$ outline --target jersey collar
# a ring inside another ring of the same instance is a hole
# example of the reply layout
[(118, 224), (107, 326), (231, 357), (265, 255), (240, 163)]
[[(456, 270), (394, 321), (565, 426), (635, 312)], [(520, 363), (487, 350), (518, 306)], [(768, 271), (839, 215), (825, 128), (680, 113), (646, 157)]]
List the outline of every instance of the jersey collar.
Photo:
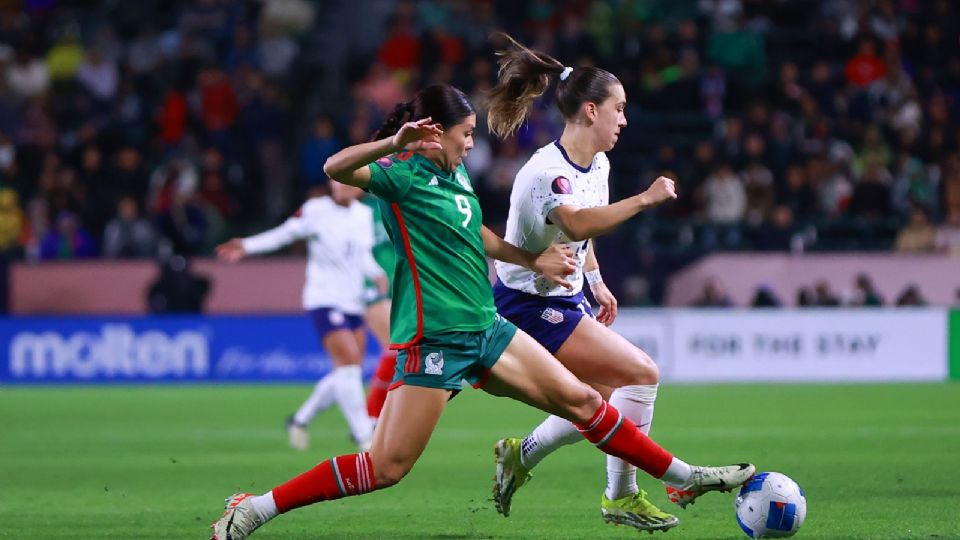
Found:
[(571, 160), (568, 155), (566, 151), (560, 143), (559, 140), (555, 140), (554, 143), (559, 150), (563, 157), (568, 163), (568, 164), (574, 168), (579, 172), (586, 173), (590, 171), (592, 167), (592, 161), (590, 167), (585, 168), (580, 166)]

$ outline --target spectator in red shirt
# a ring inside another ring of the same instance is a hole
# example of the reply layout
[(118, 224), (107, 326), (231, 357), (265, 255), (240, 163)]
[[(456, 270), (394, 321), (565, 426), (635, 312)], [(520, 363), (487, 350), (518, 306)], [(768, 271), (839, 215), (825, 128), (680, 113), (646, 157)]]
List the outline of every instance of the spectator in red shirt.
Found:
[(883, 61), (877, 56), (876, 45), (871, 39), (865, 39), (860, 42), (858, 53), (847, 62), (844, 72), (846, 79), (850, 84), (860, 87), (865, 87), (886, 75), (886, 67)]
[(420, 42), (411, 29), (410, 19), (399, 13), (392, 22), (389, 34), (385, 41), (380, 46), (377, 57), (380, 62), (391, 70), (411, 70), (419, 66), (421, 58)]
[(188, 111), (188, 106), (184, 92), (176, 88), (171, 88), (167, 93), (157, 116), (157, 122), (159, 126), (159, 135), (162, 142), (168, 145), (176, 145), (183, 137), (186, 131)]
[(217, 66), (199, 73), (199, 80), (201, 99), (201, 115), (204, 126), (210, 131), (221, 131), (232, 126), (236, 120), (239, 110), (236, 95), (224, 71)]

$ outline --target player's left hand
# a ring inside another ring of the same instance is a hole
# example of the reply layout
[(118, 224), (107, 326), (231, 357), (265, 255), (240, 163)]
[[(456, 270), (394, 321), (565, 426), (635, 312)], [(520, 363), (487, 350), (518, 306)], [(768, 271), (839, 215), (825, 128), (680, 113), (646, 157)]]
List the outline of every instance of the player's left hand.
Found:
[(572, 284), (565, 277), (575, 272), (577, 265), (577, 259), (574, 258), (574, 253), (569, 247), (559, 244), (553, 244), (536, 257), (532, 266), (533, 270), (553, 283), (564, 287), (568, 289), (572, 289)]
[(215, 251), (218, 258), (230, 262), (236, 262), (242, 259), (246, 254), (243, 244), (242, 239), (238, 238), (234, 238), (217, 246)]
[(427, 117), (416, 121), (405, 123), (393, 137), (392, 142), (395, 148), (411, 151), (415, 151), (431, 149), (443, 149), (437, 139), (444, 133), (439, 124), (433, 123), (431, 118)]
[(597, 321), (607, 326), (611, 325), (614, 321), (617, 315), (617, 300), (604, 283), (602, 281), (590, 286), (595, 300), (601, 305), (596, 317)]

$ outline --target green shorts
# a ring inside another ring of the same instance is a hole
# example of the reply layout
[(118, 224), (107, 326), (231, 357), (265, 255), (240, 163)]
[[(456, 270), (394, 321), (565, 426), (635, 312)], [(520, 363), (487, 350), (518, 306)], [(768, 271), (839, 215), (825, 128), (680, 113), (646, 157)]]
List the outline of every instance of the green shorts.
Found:
[(486, 382), (490, 370), (500, 357), (516, 333), (517, 327), (507, 320), (497, 315), (493, 323), (486, 330), (475, 332), (452, 332), (426, 336), (415, 346), (398, 351), (395, 374), (391, 389), (401, 385), (407, 385), (446, 389), (457, 391), (461, 389), (463, 379), (478, 389)]
[(369, 307), (377, 303), (391, 298), (390, 293), (381, 293), (378, 287), (374, 281), (366, 278), (364, 288), (364, 294), (365, 306)]

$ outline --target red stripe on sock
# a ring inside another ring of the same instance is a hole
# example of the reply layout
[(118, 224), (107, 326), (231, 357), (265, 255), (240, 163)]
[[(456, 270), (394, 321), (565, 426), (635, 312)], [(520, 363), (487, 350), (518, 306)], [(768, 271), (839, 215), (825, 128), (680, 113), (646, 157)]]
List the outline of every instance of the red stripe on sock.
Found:
[(593, 415), (586, 423), (582, 425), (578, 425), (577, 427), (581, 432), (590, 430), (595, 428), (600, 421), (602, 421), (607, 410), (607, 402), (603, 402), (602, 404)]
[(338, 499), (343, 497), (363, 494), (374, 490), (375, 486), (372, 463), (367, 453), (340, 456), (326, 461), (273, 489), (273, 495), (279, 512), (284, 513), (294, 509), (321, 501)]
[(365, 492), (373, 491), (374, 483), (372, 462), (368, 453), (363, 453), (363, 476), (365, 487)]
[(576, 426), (586, 438), (604, 452), (624, 460), (643, 470), (658, 479), (664, 474), (672, 461), (673, 457), (670, 453), (640, 431), (634, 423), (621, 415), (617, 409), (608, 403), (604, 403), (585, 425)]

